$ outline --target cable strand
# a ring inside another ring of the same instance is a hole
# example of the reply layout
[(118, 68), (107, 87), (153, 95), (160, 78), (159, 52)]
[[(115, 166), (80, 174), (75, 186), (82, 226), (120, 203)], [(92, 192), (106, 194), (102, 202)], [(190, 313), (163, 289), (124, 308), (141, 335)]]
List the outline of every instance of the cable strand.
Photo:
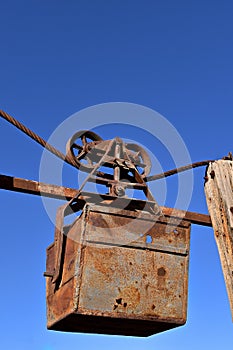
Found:
[[(49, 151), (67, 163), (71, 165), (76, 168), (78, 168), (77, 164), (73, 158), (66, 155), (65, 155), (34, 132), (28, 128), (27, 127), (4, 111), (0, 110), (0, 117), (1, 117), (16, 127)], [(162, 173), (149, 176), (144, 179), (145, 182), (155, 181), (156, 180), (176, 174), (182, 172), (195, 168), (208, 165), (210, 163), (216, 161), (214, 160), (206, 160), (204, 161), (196, 162), (191, 164), (170, 170)]]
[(28, 128), (20, 122), (5, 112), (1, 110), (0, 111), (0, 116), (23, 132), (28, 136), (52, 153), (67, 163), (77, 168), (77, 165), (74, 159), (69, 157), (65, 155), (50, 144), (34, 132)]
[(143, 180), (145, 180), (145, 182), (148, 182), (164, 178), (164, 177), (168, 177), (175, 174), (189, 170), (195, 168), (209, 165), (209, 163), (216, 161), (214, 160), (203, 160), (205, 161), (201, 161), (197, 162), (184, 166), (167, 171), (162, 173), (149, 176)]

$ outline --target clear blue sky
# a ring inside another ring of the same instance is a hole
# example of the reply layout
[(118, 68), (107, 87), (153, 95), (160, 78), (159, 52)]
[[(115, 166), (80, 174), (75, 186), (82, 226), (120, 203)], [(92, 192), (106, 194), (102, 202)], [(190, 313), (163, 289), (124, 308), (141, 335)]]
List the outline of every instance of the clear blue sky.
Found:
[[(233, 2), (225, 0), (187, 1), (182, 0), (144, 1), (112, 1), (10, 0), (0, 2), (1, 23), (0, 38), (1, 45), (0, 60), (0, 77), (1, 81), (0, 108), (11, 114), (46, 139), (61, 122), (77, 111), (96, 104), (117, 101), (136, 103), (156, 110), (168, 119), (180, 133), (190, 153), (192, 161), (221, 158), (232, 150), (233, 76)], [(53, 225), (47, 215), (40, 198), (27, 195), (1, 191), (1, 242), (0, 265), (1, 282), (0, 297), (1, 320), (0, 331), (0, 347), (5, 350), (20, 349), (25, 350), (104, 349), (157, 349), (161, 350), (206, 349), (218, 350), (232, 348), (233, 330), (226, 291), (212, 229), (193, 225), (192, 230), (189, 287), (188, 320), (184, 327), (144, 339), (50, 332), (46, 330), (45, 289), (45, 249), (53, 240)], [(14, 176), (38, 180), (42, 148), (2, 120), (0, 121), (1, 173)], [(207, 213), (203, 187), (204, 168), (194, 172), (194, 191), (189, 210)], [(167, 162), (165, 170), (174, 164)]]

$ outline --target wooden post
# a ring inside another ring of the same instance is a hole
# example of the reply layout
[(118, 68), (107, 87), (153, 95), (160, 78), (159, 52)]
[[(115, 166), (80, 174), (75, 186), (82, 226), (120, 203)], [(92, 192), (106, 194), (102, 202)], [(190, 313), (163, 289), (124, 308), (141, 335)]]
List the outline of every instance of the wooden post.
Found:
[(214, 230), (215, 237), (220, 257), (221, 263), (226, 285), (233, 319), (233, 161), (229, 160), (219, 160), (209, 164), (206, 176), (205, 191), (208, 208)]

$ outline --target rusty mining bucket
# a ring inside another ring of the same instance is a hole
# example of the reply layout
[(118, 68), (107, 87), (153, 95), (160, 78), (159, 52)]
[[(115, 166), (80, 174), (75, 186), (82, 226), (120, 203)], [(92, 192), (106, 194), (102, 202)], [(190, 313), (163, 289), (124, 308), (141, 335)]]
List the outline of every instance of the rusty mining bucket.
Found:
[[(148, 336), (185, 324), (187, 311), (188, 277), (190, 230), (190, 223), (173, 219), (157, 216), (145, 211), (129, 210), (124, 210), (111, 206), (91, 204), (85, 204), (81, 214), (70, 226), (64, 228), (60, 238), (55, 236), (55, 242), (47, 248), (46, 278), (47, 296), (47, 325), (48, 329), (60, 331), (93, 333), (138, 336)], [(58, 272), (54, 279), (54, 271)]]

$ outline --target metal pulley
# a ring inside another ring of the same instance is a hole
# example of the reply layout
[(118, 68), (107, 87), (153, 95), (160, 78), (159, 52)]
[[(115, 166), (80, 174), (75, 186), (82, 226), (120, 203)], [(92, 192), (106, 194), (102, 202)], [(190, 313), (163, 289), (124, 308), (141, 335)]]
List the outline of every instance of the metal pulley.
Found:
[(101, 155), (98, 156), (96, 151), (95, 153), (95, 157), (91, 151), (96, 145), (104, 140), (100, 136), (95, 133), (91, 131), (86, 130), (82, 130), (75, 133), (68, 141), (66, 147), (66, 155), (74, 159), (79, 169), (80, 167), (82, 171), (89, 171), (93, 168), (94, 164)]
[[(90, 172), (93, 168), (101, 159), (103, 155), (111, 140), (104, 141), (101, 137), (92, 131), (84, 130), (75, 133), (68, 141), (66, 147), (66, 151), (67, 155), (75, 160), (79, 169), (86, 172)], [(146, 151), (140, 146), (136, 144), (130, 143), (124, 143), (124, 151), (119, 154), (119, 158), (123, 158), (123, 160), (131, 162), (136, 166), (138, 170), (141, 168), (141, 173), (142, 177), (146, 177), (150, 173), (151, 167), (151, 162), (149, 157)], [(114, 151), (109, 152), (109, 158), (114, 158)], [(105, 166), (108, 162), (108, 166), (112, 166), (115, 164), (105, 161)], [(127, 168), (126, 163), (124, 166)]]

